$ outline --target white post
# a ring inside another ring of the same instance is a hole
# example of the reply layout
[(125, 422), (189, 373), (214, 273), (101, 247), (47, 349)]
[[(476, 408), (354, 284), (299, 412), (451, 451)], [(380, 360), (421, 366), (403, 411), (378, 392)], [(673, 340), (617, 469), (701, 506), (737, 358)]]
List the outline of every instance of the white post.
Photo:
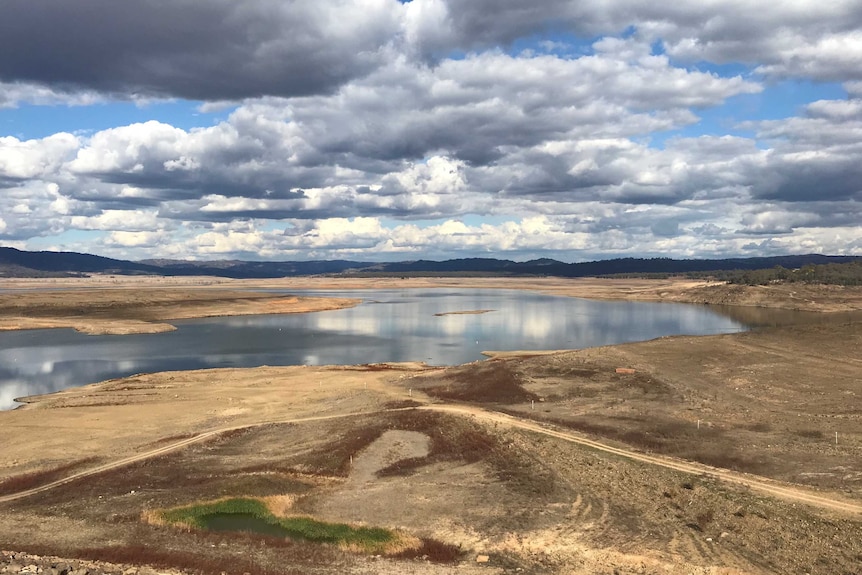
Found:
[(412, 396), (412, 388), (410, 388), (408, 393), (411, 398)]
[(699, 431), (700, 425), (700, 421), (698, 418), (697, 423), (697, 428)]
[(836, 430), (835, 435), (835, 444), (838, 445), (838, 433)]
[(531, 410), (534, 410), (534, 400), (531, 399)]

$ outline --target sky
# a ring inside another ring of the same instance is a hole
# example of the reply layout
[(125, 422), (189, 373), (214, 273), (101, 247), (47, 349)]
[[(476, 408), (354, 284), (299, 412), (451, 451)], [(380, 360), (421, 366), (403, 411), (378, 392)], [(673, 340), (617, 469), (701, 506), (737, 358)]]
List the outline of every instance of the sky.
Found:
[(369, 261), (495, 257), (521, 261), (545, 256), (571, 262), (620, 257), (720, 258), (812, 253), (862, 255), (862, 0), (677, 0), (669, 3), (652, 0), (326, 0), (3, 0), (0, 21), (0, 245), (21, 249), (77, 251), (125, 259), (266, 260), (347, 259)]

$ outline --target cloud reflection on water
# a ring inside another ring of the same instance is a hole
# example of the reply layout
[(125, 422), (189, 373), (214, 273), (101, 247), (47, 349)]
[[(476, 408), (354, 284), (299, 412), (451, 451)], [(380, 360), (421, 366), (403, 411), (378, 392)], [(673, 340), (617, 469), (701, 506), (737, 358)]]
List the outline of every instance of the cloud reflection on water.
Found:
[[(578, 348), (649, 339), (672, 334), (703, 334), (739, 331), (744, 325), (707, 307), (667, 304), (592, 301), (505, 290), (365, 290), (345, 293), (315, 292), (325, 296), (364, 297), (374, 301), (349, 309), (303, 314), (228, 317), (175, 322), (179, 330), (158, 334), (114, 336), (87, 336), (68, 330), (36, 330), (0, 333), (0, 409), (12, 408), (14, 397), (39, 394), (136, 373), (218, 367), (250, 367), (262, 365), (297, 365), (354, 364), (391, 361), (424, 361), (438, 365), (463, 363), (479, 359), (483, 350), (526, 350)], [(437, 314), (482, 309), (495, 310), (489, 313), (434, 316)]]

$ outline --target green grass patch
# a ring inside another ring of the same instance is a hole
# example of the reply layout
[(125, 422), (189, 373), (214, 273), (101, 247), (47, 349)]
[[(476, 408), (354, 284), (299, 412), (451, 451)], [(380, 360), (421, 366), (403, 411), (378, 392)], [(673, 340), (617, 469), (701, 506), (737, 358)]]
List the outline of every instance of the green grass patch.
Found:
[(159, 511), (159, 519), (166, 523), (197, 529), (227, 531), (249, 531), (269, 535), (273, 535), (319, 543), (327, 543), (371, 553), (386, 552), (389, 548), (398, 543), (399, 538), (397, 534), (387, 529), (323, 522), (307, 517), (276, 517), (261, 500), (250, 498), (233, 498), (224, 500)]

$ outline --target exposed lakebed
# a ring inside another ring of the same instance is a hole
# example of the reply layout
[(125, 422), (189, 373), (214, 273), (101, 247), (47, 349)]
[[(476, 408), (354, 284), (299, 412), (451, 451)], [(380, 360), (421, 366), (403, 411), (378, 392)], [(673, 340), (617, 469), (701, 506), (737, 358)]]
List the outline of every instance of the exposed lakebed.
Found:
[(253, 367), (263, 365), (344, 365), (381, 362), (424, 361), (433, 365), (455, 365), (483, 358), (481, 351), (570, 349), (637, 341), (678, 334), (698, 335), (737, 332), (751, 326), (705, 306), (678, 304), (587, 300), (511, 290), (404, 289), (400, 290), (354, 290), (343, 292), (290, 292), (300, 295), (362, 298), (363, 303), (354, 308), (303, 314), (242, 316), (176, 321), (177, 331), (155, 334), (111, 336), (88, 336), (66, 329), (13, 331), (0, 333), (0, 410), (14, 407), (14, 397), (48, 393), (71, 387), (137, 373), (222, 367)]

